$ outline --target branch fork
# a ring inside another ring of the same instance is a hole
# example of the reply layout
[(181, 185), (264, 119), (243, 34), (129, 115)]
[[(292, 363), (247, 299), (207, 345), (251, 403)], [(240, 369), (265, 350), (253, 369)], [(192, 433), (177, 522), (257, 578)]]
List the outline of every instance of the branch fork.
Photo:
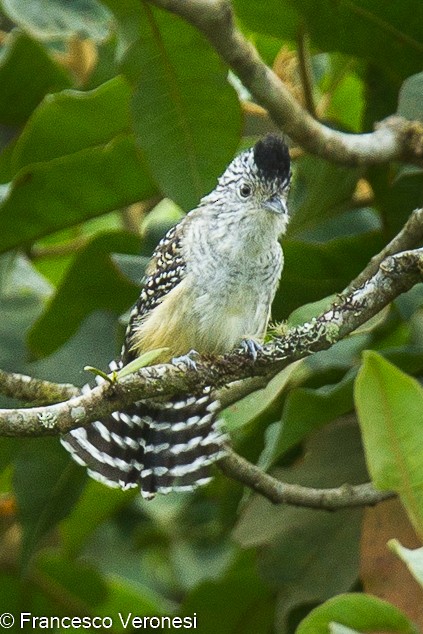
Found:
[[(143, 368), (113, 384), (106, 382), (83, 394), (74, 385), (58, 384), (0, 371), (0, 391), (10, 396), (37, 403), (56, 403), (35, 407), (12, 409), (0, 409), (0, 435), (17, 437), (57, 435), (102, 418), (139, 400), (182, 393), (195, 392), (208, 384), (217, 389), (225, 387), (221, 401), (225, 407), (264, 385), (289, 363), (330, 347), (336, 342), (346, 337), (380, 311), (399, 295), (423, 280), (423, 247), (397, 251), (423, 241), (423, 209), (414, 211), (404, 228), (345, 290), (331, 307), (309, 322), (291, 329), (282, 337), (277, 337), (265, 346), (255, 362), (240, 351), (213, 359), (199, 359), (196, 369), (164, 364)], [(248, 462), (229, 449), (226, 456), (218, 463), (221, 470), (229, 476), (242, 482), (275, 503), (285, 503), (330, 510), (352, 506), (374, 504), (393, 494), (376, 491), (370, 483), (353, 487), (348, 485), (335, 489), (315, 489), (282, 483)]]

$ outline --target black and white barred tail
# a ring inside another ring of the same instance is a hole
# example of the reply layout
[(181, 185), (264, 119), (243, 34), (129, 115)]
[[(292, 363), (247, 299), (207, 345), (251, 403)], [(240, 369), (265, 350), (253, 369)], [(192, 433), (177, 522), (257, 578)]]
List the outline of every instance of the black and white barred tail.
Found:
[(224, 455), (224, 445), (227, 438), (217, 417), (218, 403), (212, 397), (210, 388), (205, 388), (200, 395), (173, 399), (166, 402), (140, 401), (123, 412), (115, 412), (107, 418), (73, 430), (61, 439), (62, 444), (79, 464), (87, 467), (89, 475), (98, 481), (111, 487), (126, 489), (139, 486), (143, 497), (152, 498), (157, 492), (184, 491), (191, 490), (210, 481), (209, 466)]

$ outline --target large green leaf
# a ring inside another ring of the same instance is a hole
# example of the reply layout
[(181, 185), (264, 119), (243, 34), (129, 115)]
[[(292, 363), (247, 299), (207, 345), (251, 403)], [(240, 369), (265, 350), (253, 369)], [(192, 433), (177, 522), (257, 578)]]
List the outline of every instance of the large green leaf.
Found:
[(80, 552), (84, 547), (88, 538), (95, 531), (99, 524), (114, 514), (117, 510), (130, 501), (139, 494), (138, 490), (133, 490), (125, 492), (117, 489), (111, 489), (91, 479), (87, 483), (87, 484), (71, 515), (61, 522), (60, 531), (66, 551), (70, 556), (74, 556)]
[(364, 267), (373, 255), (378, 252), (383, 245), (382, 235), (374, 232), (353, 236), (347, 236), (332, 240), (326, 243), (314, 243), (288, 239), (282, 240), (282, 245), (285, 257), (285, 262), (280, 285), (275, 298), (272, 309), (272, 316), (274, 320), (286, 319), (291, 312), (304, 304), (316, 301), (342, 290)]
[(44, 312), (31, 329), (27, 340), (32, 353), (38, 357), (50, 354), (66, 342), (76, 331), (85, 317), (96, 310), (108, 310), (116, 314), (123, 313), (135, 300), (139, 291), (138, 287), (128, 281), (120, 272), (110, 259), (110, 253), (116, 251), (131, 251), (135, 253), (139, 248), (139, 239), (131, 234), (112, 233), (96, 236), (74, 260), (57, 292), (52, 298)]
[[(357, 509), (345, 509), (332, 514), (286, 505), (273, 505), (262, 497), (255, 495), (245, 504), (233, 533), (234, 538), (243, 547), (260, 546), (259, 564), (262, 575), (283, 595), (283, 606), (280, 619), (286, 619), (288, 611), (305, 603), (311, 603), (327, 599), (334, 593), (350, 590), (358, 574), (359, 554), (358, 549), (361, 525), (361, 511)], [(307, 444), (304, 460), (290, 468), (277, 469), (271, 474), (283, 481), (315, 487), (328, 487), (365, 481), (366, 473), (359, 433), (354, 424), (330, 426), (314, 434)], [(337, 575), (333, 575), (333, 561), (337, 561)]]
[(239, 428), (259, 422), (263, 427), (266, 422), (274, 420), (273, 415), (278, 416), (280, 405), (284, 392), (302, 379), (307, 373), (301, 362), (291, 364), (270, 381), (268, 385), (263, 389), (256, 391), (224, 410), (223, 417), (229, 431), (233, 432)]
[(288, 230), (288, 235), (295, 238), (305, 231), (309, 231), (321, 224), (326, 220), (343, 212), (349, 205), (360, 174), (360, 170), (348, 168), (331, 163), (316, 157), (306, 156), (297, 160), (295, 164), (295, 175), (292, 192), (290, 196), (290, 208), (293, 215)]
[(347, 627), (357, 629), (361, 632), (376, 632), (385, 631), (409, 634), (418, 634), (418, 630), (402, 612), (392, 605), (373, 596), (361, 594), (345, 594), (330, 599), (322, 605), (316, 608), (302, 621), (297, 629), (295, 634), (331, 634), (330, 623), (338, 623)]
[(233, 4), (237, 15), (249, 30), (270, 35), (276, 38), (296, 40), (300, 27), (300, 22), (301, 18), (294, 6), (283, 0), (266, 0), (266, 2), (252, 2), (244, 0), (234, 0)]
[(122, 68), (134, 84), (133, 115), (137, 141), (147, 159), (150, 169), (164, 193), (186, 209), (193, 207), (202, 195), (214, 187), (216, 179), (230, 161), (239, 142), (241, 126), (240, 107), (235, 90), (227, 83), (227, 70), (206, 40), (197, 30), (179, 18), (155, 8), (146, 2), (106, 0), (106, 4), (116, 15), (122, 28), (124, 41), (131, 43), (125, 54)]
[(118, 135), (131, 132), (130, 103), (132, 90), (122, 76), (118, 76), (95, 89), (88, 92), (66, 90), (48, 95), (34, 112), (16, 143), (12, 159), (14, 170), (17, 171), (33, 163), (46, 162), (86, 149), (106, 144)]
[(244, 553), (219, 580), (203, 582), (189, 594), (182, 604), (181, 613), (185, 615), (197, 614), (198, 623), (201, 627), (202, 634), (236, 634), (241, 631), (245, 634), (265, 634), (270, 631), (273, 618), (272, 614), (274, 602), (274, 596), (258, 576), (250, 553)]
[[(116, 355), (116, 317), (112, 318), (111, 313), (97, 310), (78, 325), (78, 331), (73, 338), (47, 359), (30, 364), (28, 350), (25, 344), (25, 338), (33, 323), (39, 318), (46, 303), (52, 296), (52, 288), (26, 258), (9, 253), (0, 256), (0, 278), (1, 282), (0, 309), (0, 368), (49, 379), (55, 381), (81, 383), (81, 368), (89, 362), (99, 367), (107, 367), (107, 362)], [(128, 242), (123, 238), (124, 248), (129, 248)], [(85, 275), (81, 275), (81, 282), (85, 279)], [(102, 281), (107, 280), (106, 272)]]
[[(351, 132), (360, 133), (363, 128), (363, 112), (365, 105), (365, 84), (356, 73), (352, 72), (345, 75), (331, 92), (330, 102), (326, 112), (326, 116), (329, 121), (333, 121), (337, 127), (341, 127), (346, 130)], [(351, 65), (350, 58), (347, 62), (343, 62), (347, 65)]]
[(388, 67), (399, 76), (404, 78), (421, 69), (423, 9), (420, 0), (406, 0), (400, 4), (382, 2), (378, 0), (341, 0), (337, 2), (330, 0), (272, 0), (265, 2), (249, 2), (245, 0), (235, 0), (235, 9), (244, 24), (251, 30), (268, 34), (281, 39), (296, 40), (300, 31), (305, 25), (314, 45), (325, 51), (337, 51), (369, 60), (381, 67)]
[(383, 490), (394, 490), (399, 494), (418, 533), (423, 534), (423, 437), (422, 433), (423, 389), (416, 380), (408, 376), (373, 351), (369, 351), (364, 354), (364, 361), (357, 377), (355, 392), (355, 399), (359, 420), (362, 430), (369, 471), (376, 487)]
[(49, 56), (44, 47), (24, 33), (15, 31), (0, 62), (0, 123), (10, 125), (18, 125), (23, 123), (46, 94), (68, 87), (70, 83), (70, 79), (62, 68)]
[(296, 388), (290, 392), (285, 402), (281, 421), (280, 434), (273, 450), (273, 458), (275, 459), (297, 443), (302, 441), (310, 432), (333, 420), (339, 416), (353, 410), (353, 385), (355, 370), (346, 374), (342, 380), (332, 385), (327, 385), (317, 389), (302, 387)]
[[(289, 4), (294, 7), (304, 18), (313, 43), (325, 51), (338, 51), (366, 59), (393, 72), (399, 77), (404, 78), (413, 73), (421, 70), (421, 61), (423, 50), (423, 6), (420, 0), (405, 0), (399, 4), (395, 2), (385, 2), (378, 0), (341, 0), (337, 2), (330, 0), (290, 0)], [(280, 19), (283, 20), (283, 3), (279, 4)]]
[(376, 198), (376, 204), (383, 219), (383, 225), (386, 239), (391, 239), (401, 230), (413, 210), (423, 205), (423, 172), (418, 169), (414, 170), (407, 167), (403, 170), (388, 165), (372, 166), (368, 172), (368, 178)]
[(48, 0), (48, 4), (43, 0), (32, 0), (28, 2), (24, 0), (2, 0), (1, 3), (4, 11), (13, 21), (40, 38), (55, 38), (66, 39), (75, 34), (93, 39), (102, 39), (107, 35), (111, 22), (111, 17), (107, 10), (96, 0), (74, 0), (70, 3), (66, 0)]
[(2, 614), (7, 613), (18, 614), (20, 609), (20, 594), (21, 586), (19, 578), (10, 571), (2, 571), (0, 573), (0, 584), (2, 591), (0, 594), (0, 610)]
[(113, 632), (123, 632), (125, 629), (119, 616), (120, 612), (124, 620), (130, 615), (129, 624), (131, 624), (131, 618), (136, 616), (159, 615), (169, 613), (170, 603), (140, 584), (131, 583), (117, 576), (105, 575), (96, 570), (93, 566), (84, 562), (70, 560), (57, 553), (47, 551), (38, 556), (36, 561), (35, 586), (39, 575), (43, 583), (40, 588), (55, 590), (51, 593), (56, 598), (57, 606), (63, 609), (59, 598), (67, 596), (67, 615), (77, 612), (80, 616), (85, 615), (90, 616), (109, 617), (113, 623)]
[(5, 192), (4, 197), (0, 204), (0, 252), (19, 246), (25, 245), (45, 235), (66, 227), (71, 226), (153, 195), (156, 191), (142, 165), (132, 135), (120, 135), (108, 143), (95, 147), (89, 147), (69, 155), (30, 165), (21, 170)]
[(19, 264), (14, 254), (3, 254), (0, 259), (0, 277), (1, 281), (0, 290), (0, 362), (2, 370), (21, 372), (25, 371), (27, 351), (25, 347), (23, 337), (33, 320), (37, 318), (41, 311), (46, 297), (45, 289), (37, 288), (37, 284), (41, 284), (40, 280), (34, 281), (35, 275), (29, 263), (23, 258)]
[(13, 484), (19, 511), (19, 517), (24, 529), (23, 546), (23, 565), (27, 564), (30, 556), (43, 535), (69, 513), (81, 493), (86, 477), (85, 472), (73, 462), (65, 452), (60, 449), (57, 439), (29, 439), (23, 445), (15, 460)]

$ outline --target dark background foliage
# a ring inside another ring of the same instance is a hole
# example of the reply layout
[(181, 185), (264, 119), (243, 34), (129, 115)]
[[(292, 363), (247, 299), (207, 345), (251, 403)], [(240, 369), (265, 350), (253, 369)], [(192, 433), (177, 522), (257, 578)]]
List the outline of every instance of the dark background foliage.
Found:
[[(119, 353), (126, 313), (137, 297), (146, 259), (162, 235), (209, 190), (234, 154), (274, 127), (266, 112), (255, 105), (203, 36), (183, 20), (140, 0), (50, 0), (46, 11), (38, 1), (1, 0), (0, 13), (0, 366), (6, 370), (81, 385), (87, 381), (84, 364), (104, 368)], [(91, 480), (69, 458), (56, 439), (1, 439), (0, 444), (0, 612), (69, 615), (132, 615), (197, 614), (200, 633), (330, 632), (326, 624), (348, 611), (355, 629), (413, 632), (411, 622), (393, 607), (360, 592), (364, 589), (390, 600), (423, 625), (422, 593), (409, 575), (399, 593), (393, 561), (384, 549), (388, 537), (403, 537), (407, 546), (419, 544), (397, 503), (390, 511), (348, 509), (334, 513), (271, 505), (217, 472), (212, 484), (191, 495), (174, 494), (145, 503), (136, 492), (113, 491)], [(422, 388), (404, 373), (420, 376), (423, 371), (423, 290), (419, 284), (353, 337), (277, 376), (265, 390), (228, 409), (224, 414), (237, 451), (285, 480), (322, 488), (369, 480), (360, 435), (354, 412), (354, 385), (364, 349), (379, 353), (367, 358), (355, 390), (369, 458), (376, 455), (366, 429), (387, 423), (374, 414), (382, 409), (414, 430), (423, 409)], [(234, 0), (238, 25), (301, 103), (307, 90), (316, 116), (333, 128), (356, 133), (371, 131), (374, 122), (397, 112), (411, 119), (422, 118), (423, 4), (418, 0), (386, 3), (378, 0), (274, 0), (260, 1)], [(293, 148), (292, 223), (284, 243), (285, 269), (273, 309), (274, 321), (303, 322), (344, 287), (399, 230), (414, 208), (422, 205), (422, 170), (399, 163), (348, 169)], [(421, 441), (403, 444), (391, 435), (382, 448), (400, 453), (402, 462), (421, 466), (398, 485), (377, 478), (377, 466), (368, 465), (379, 485), (411, 493), (404, 501), (417, 532), (423, 533)], [(385, 591), (373, 579), (379, 576), (376, 551), (388, 557)], [(327, 600), (316, 620), (298, 625), (311, 609)], [(310, 66), (309, 85), (300, 69), (300, 61)], [(415, 605), (406, 606), (402, 593), (416, 595)], [(113, 632), (125, 631), (116, 616)], [(10, 399), (1, 398), (3, 408), (17, 404)]]

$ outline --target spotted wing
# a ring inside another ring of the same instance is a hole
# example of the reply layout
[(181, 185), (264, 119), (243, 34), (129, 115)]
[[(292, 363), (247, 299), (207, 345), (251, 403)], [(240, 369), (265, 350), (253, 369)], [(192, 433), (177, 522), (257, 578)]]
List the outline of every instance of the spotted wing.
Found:
[(170, 229), (160, 242), (155, 250), (147, 268), (143, 286), (138, 300), (132, 309), (121, 354), (122, 361), (125, 365), (133, 359), (135, 355), (130, 349), (132, 338), (139, 322), (146, 314), (155, 308), (164, 296), (180, 283), (184, 276), (186, 267), (182, 256), (181, 241), (183, 233), (184, 220)]

